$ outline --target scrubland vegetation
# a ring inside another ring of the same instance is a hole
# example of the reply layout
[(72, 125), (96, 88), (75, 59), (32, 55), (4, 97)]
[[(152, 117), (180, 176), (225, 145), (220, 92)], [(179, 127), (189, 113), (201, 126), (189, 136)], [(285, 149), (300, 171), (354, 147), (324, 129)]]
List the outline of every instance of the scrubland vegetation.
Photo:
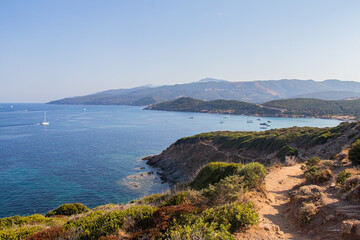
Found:
[(266, 174), (266, 168), (258, 163), (252, 163), (245, 165), (213, 162), (204, 167), (193, 181), (189, 184), (180, 186), (181, 190), (175, 190), (160, 194), (156, 194), (139, 199), (125, 205), (110, 204), (91, 209), (81, 204), (65, 204), (47, 213), (45, 217), (41, 215), (34, 215), (25, 217), (17, 216), (0, 219), (0, 239), (89, 239), (230, 239), (234, 239), (232, 232), (243, 230), (258, 222), (258, 214), (252, 203), (247, 201), (243, 196), (246, 192), (260, 190)]

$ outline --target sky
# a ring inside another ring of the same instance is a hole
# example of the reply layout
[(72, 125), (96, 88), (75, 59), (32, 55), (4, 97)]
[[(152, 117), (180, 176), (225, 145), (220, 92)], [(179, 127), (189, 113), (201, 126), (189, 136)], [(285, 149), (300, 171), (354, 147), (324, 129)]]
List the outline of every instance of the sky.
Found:
[(360, 1), (355, 0), (167, 0), (4, 0), (0, 2), (0, 102), (43, 102), (66, 97), (83, 95), (110, 89), (129, 88), (148, 84), (159, 85), (167, 85), (192, 82), (208, 77), (236, 81), (268, 80), (273, 79), (312, 79), (316, 80), (335, 79), (360, 81)]

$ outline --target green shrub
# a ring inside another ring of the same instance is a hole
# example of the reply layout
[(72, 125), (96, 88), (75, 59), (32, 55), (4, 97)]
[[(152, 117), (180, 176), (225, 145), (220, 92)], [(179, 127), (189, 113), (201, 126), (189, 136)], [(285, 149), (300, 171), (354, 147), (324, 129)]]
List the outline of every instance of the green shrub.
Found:
[(195, 222), (196, 223), (181, 226), (177, 226), (168, 231), (164, 236), (163, 239), (172, 240), (183, 240), (181, 239), (194, 240), (198, 239), (205, 240), (233, 240), (235, 239), (228, 230), (229, 226), (220, 225), (214, 222), (208, 223), (210, 222), (204, 222), (201, 218)]
[(356, 171), (351, 169), (345, 169), (344, 171), (340, 172), (337, 176), (336, 181), (336, 185), (341, 188), (343, 188), (345, 184), (345, 181), (349, 178), (355, 175), (356, 173)]
[(333, 174), (330, 168), (334, 165), (329, 161), (323, 161), (318, 157), (313, 157), (306, 161), (304, 165), (300, 168), (304, 171), (304, 175), (307, 181), (311, 183), (318, 184), (323, 183), (331, 179), (331, 178)]
[(244, 177), (242, 177), (238, 175), (232, 175), (234, 176), (229, 176), (222, 180), (214, 185), (211, 185), (207, 188), (202, 191), (203, 196), (204, 196), (208, 199), (210, 204), (222, 204), (236, 201), (237, 200), (243, 195), (244, 191)]
[(332, 172), (331, 170), (327, 168), (323, 168), (320, 166), (312, 166), (307, 168), (306, 168), (304, 172), (304, 175), (307, 181), (311, 183), (318, 184), (323, 183), (329, 180), (330, 180), (331, 176), (332, 176)]
[(0, 229), (7, 228), (15, 226), (21, 226), (27, 224), (35, 224), (51, 222), (52, 220), (45, 217), (39, 214), (34, 214), (36, 215), (24, 216), (17, 216), (2, 218), (0, 220)]
[(49, 217), (57, 215), (62, 215), (69, 216), (89, 211), (89, 209), (84, 205), (79, 203), (76, 203), (72, 204), (64, 204), (59, 207), (56, 209), (49, 212), (44, 216)]
[(267, 170), (262, 164), (256, 162), (247, 164), (245, 165), (233, 163), (214, 162), (206, 165), (199, 173), (196, 177), (194, 181), (189, 185), (198, 190), (202, 189), (220, 182), (220, 180), (233, 175), (243, 176), (244, 183), (244, 187), (248, 189), (255, 189), (259, 187), (263, 182), (265, 178)]
[(1, 229), (0, 232), (0, 239), (13, 240), (25, 239), (27, 237), (35, 233), (44, 229), (45, 227), (46, 226), (32, 225), (24, 225), (26, 226), (9, 228)]
[(321, 161), (322, 160), (318, 157), (313, 157), (309, 159), (305, 162), (305, 165), (310, 167), (313, 166), (318, 165)]
[(187, 202), (189, 200), (190, 194), (189, 192), (185, 191), (178, 193), (174, 195), (168, 200), (162, 203), (159, 207), (163, 207), (167, 206), (183, 204)]
[(246, 188), (249, 189), (258, 189), (263, 183), (266, 176), (267, 171), (265, 167), (261, 164), (257, 162), (253, 162), (245, 165), (240, 169), (239, 174), (239, 175), (244, 177), (244, 183)]
[(310, 202), (311, 203), (304, 202), (300, 208), (299, 211), (299, 221), (302, 226), (307, 225), (312, 220), (313, 214), (314, 216), (317, 212), (317, 208), (315, 204)]
[(198, 174), (194, 180), (194, 181), (189, 185), (195, 189), (199, 190), (208, 187), (210, 184), (214, 184), (225, 178), (225, 177), (237, 174), (242, 167), (242, 165), (241, 164), (231, 163), (232, 164), (221, 162), (214, 162), (207, 164)]
[(279, 151), (276, 156), (277, 156), (278, 159), (283, 160), (284, 160), (286, 156), (297, 156), (298, 154), (298, 150), (289, 146), (290, 145), (286, 145), (282, 147)]
[(168, 196), (167, 194), (155, 194), (142, 198), (137, 201), (140, 204), (159, 204), (165, 200)]
[(95, 207), (94, 209), (93, 207), (93, 211), (104, 210), (112, 210), (116, 208), (121, 206), (122, 205), (117, 205), (112, 203), (108, 203), (110, 204), (107, 204)]
[(155, 209), (154, 207), (140, 205), (134, 206), (124, 210), (118, 210), (106, 213), (102, 211), (98, 211), (90, 213), (86, 216), (70, 221), (65, 225), (65, 229), (69, 230), (73, 230), (78, 233), (79, 239), (97, 239), (102, 236), (105, 236), (111, 234), (120, 229), (127, 231), (133, 228), (141, 228), (139, 229), (147, 228), (153, 224), (153, 218), (152, 216)]
[(356, 175), (352, 176), (345, 180), (344, 184), (342, 185), (344, 185), (342, 189), (343, 189), (343, 191), (347, 192), (360, 185), (360, 175)]
[(352, 145), (349, 151), (349, 160), (352, 162), (356, 164), (359, 164), (360, 162), (360, 139), (359, 139), (355, 141)]
[(229, 229), (231, 233), (240, 228), (245, 228), (258, 222), (258, 215), (252, 203), (243, 204), (241, 203), (234, 203), (230, 204), (226, 204), (215, 208), (210, 208), (203, 212), (202, 216), (205, 222), (212, 223), (210, 222), (215, 222), (220, 225), (226, 226), (230, 225)]

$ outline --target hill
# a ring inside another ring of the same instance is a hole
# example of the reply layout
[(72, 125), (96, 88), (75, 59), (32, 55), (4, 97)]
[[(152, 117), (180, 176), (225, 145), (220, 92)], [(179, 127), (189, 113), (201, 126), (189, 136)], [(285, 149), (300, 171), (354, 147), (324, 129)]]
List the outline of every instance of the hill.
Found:
[(235, 114), (258, 115), (262, 116), (269, 115), (274, 116), (281, 113), (281, 111), (269, 108), (265, 108), (260, 106), (256, 104), (239, 101), (231, 100), (219, 100), (205, 101), (197, 99), (183, 97), (172, 101), (160, 103), (148, 106), (145, 110), (153, 110), (176, 111), (193, 112), (220, 113)]
[(295, 116), (300, 116), (309, 117), (307, 116), (316, 117), (321, 117), (344, 116), (351, 116), (356, 118), (360, 118), (360, 99), (348, 100), (341, 100), (331, 101), (309, 98), (295, 98), (293, 99), (288, 99), (276, 100), (268, 102), (263, 104), (264, 107), (268, 107), (280, 109), (283, 109), (283, 115)]
[(360, 82), (333, 80), (328, 80), (319, 82), (311, 80), (299, 80), (293, 79), (258, 81), (236, 82), (230, 82), (222, 80), (212, 79), (205, 79), (198, 82), (156, 87), (151, 87), (145, 86), (137, 88), (112, 90), (84, 96), (74, 97), (51, 101), (50, 104), (96, 104), (105, 105), (109, 104), (114, 105), (147, 105), (176, 99), (180, 97), (190, 97), (205, 100), (214, 100), (219, 99), (232, 100), (236, 100), (254, 103), (261, 103), (273, 100), (288, 98), (301, 94), (305, 94), (326, 91), (356, 91), (360, 92)]
[(356, 119), (360, 118), (360, 99), (331, 101), (309, 98), (298, 98), (275, 100), (260, 105), (258, 104), (248, 103), (240, 101), (230, 100), (222, 100), (204, 101), (197, 99), (183, 97), (176, 100), (154, 104), (147, 107), (146, 110), (155, 110), (174, 111), (193, 112), (214, 113), (263, 116), (280, 117), (310, 117), (348, 119)]
[(304, 94), (294, 96), (291, 98), (313, 98), (325, 100), (342, 100), (352, 98), (356, 98), (360, 97), (360, 92), (344, 91), (326, 91), (324, 92), (319, 92)]
[(149, 159), (148, 163), (161, 169), (165, 178), (172, 183), (180, 183), (190, 181), (202, 167), (209, 162), (216, 161), (244, 163), (256, 161), (270, 166), (274, 161), (284, 161), (285, 156), (295, 156), (300, 159), (306, 159), (310, 157), (318, 156), (324, 158), (330, 158), (341, 152), (342, 148), (352, 143), (355, 139), (360, 137), (360, 122), (354, 123), (342, 123), (337, 127), (329, 128), (296, 127), (281, 129), (274, 129), (263, 132), (232, 132), (222, 131), (198, 134), (193, 136), (180, 139), (160, 154)]

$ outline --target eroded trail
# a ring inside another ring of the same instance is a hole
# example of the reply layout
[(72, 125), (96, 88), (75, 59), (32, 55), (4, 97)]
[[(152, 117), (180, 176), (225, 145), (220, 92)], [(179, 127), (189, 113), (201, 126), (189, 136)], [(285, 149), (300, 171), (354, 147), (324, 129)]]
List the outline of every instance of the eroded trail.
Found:
[(259, 212), (259, 216), (261, 220), (258, 226), (244, 234), (238, 234), (236, 239), (262, 239), (266, 240), (281, 239), (308, 240), (309, 238), (302, 234), (297, 224), (291, 222), (285, 217), (287, 205), (289, 201), (289, 193), (295, 186), (304, 182), (303, 172), (302, 172), (300, 163), (299, 165), (274, 169), (269, 172), (266, 178), (266, 188), (268, 192), (268, 196), (267, 199), (259, 199), (254, 202)]

